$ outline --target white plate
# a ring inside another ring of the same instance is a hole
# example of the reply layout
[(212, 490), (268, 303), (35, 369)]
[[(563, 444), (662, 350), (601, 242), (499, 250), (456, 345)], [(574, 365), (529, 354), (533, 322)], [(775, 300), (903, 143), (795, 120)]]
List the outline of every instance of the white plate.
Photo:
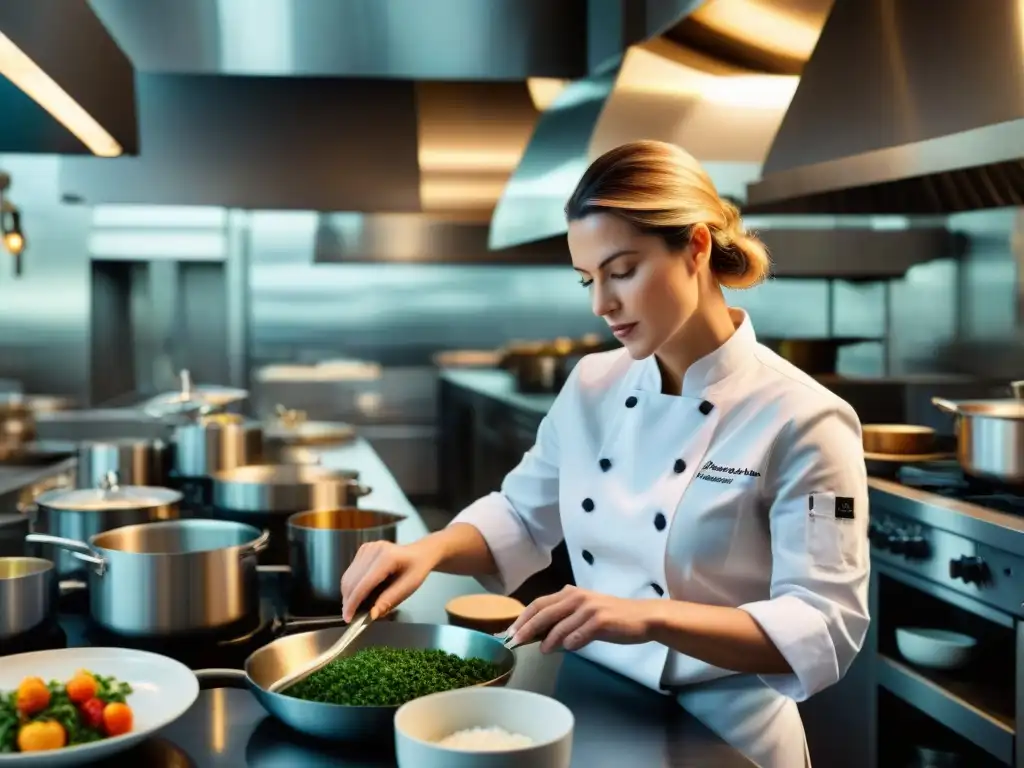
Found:
[(131, 685), (134, 692), (126, 699), (134, 714), (133, 730), (127, 734), (87, 744), (55, 750), (26, 753), (0, 754), (0, 766), (44, 766), (52, 768), (81, 765), (108, 757), (133, 747), (184, 714), (198, 698), (199, 686), (194, 673), (184, 665), (168, 657), (146, 652), (115, 648), (70, 648), (13, 655), (0, 659), (0, 691), (14, 691), (25, 677), (39, 677), (48, 682), (52, 680), (67, 681), (80, 669), (86, 669), (96, 674), (114, 677)]

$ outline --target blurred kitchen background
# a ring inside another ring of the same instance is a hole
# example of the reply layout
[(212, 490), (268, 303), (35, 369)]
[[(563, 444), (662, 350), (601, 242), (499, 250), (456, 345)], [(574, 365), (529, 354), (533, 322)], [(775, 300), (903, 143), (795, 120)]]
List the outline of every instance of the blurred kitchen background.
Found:
[[(419, 2), (296, 2), (292, 0), (41, 0), (0, 5), (0, 29), (45, 69), (118, 140), (122, 157), (98, 157), (9, 81), (0, 78), (0, 170), (10, 177), (4, 198), (17, 207), (26, 244), (17, 275), (13, 258), (0, 262), (0, 376), (12, 390), (73, 397), (80, 405), (100, 407), (175, 388), (182, 368), (197, 382), (249, 388), (261, 414), (282, 402), (318, 418), (352, 421), (372, 441), (411, 497), (434, 503), (439, 489), (436, 463), (439, 353), (471, 349), (496, 354), (511, 342), (606, 335), (568, 265), (561, 206), (589, 159), (615, 144), (642, 137), (675, 140), (697, 156), (774, 250), (777, 274), (768, 284), (729, 297), (750, 312), (761, 338), (837, 341), (835, 370), (814, 370), (856, 403), (919, 386), (924, 404), (933, 391), (986, 392), (1020, 375), (1021, 170), (1019, 157), (992, 157), (1020, 147), (1021, 72), (1006, 72), (995, 49), (1013, 3), (993, 2), (992, 13), (949, 11), (949, 18), (990, 46), (984, 57), (973, 49), (938, 68), (912, 1), (896, 13), (871, 0), (859, 18), (828, 0), (719, 0), (627, 3), (623, 0), (438, 0), (427, 15)], [(799, 169), (850, 156), (826, 184)], [(906, 58), (897, 64), (870, 53), (896, 33)], [(1016, 125), (1017, 139), (981, 138), (980, 130)], [(44, 25), (32, 22), (48, 4), (62, 8)], [(968, 135), (950, 152), (928, 143)], [(479, 356), (460, 360), (487, 368), (498, 360)]]

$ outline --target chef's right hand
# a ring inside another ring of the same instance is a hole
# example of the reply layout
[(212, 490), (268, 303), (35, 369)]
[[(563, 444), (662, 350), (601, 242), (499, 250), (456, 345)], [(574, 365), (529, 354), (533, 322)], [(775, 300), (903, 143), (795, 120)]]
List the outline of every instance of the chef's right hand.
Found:
[(391, 581), (371, 608), (371, 618), (375, 619), (386, 614), (400, 604), (418, 589), (434, 567), (435, 559), (430, 549), (413, 544), (404, 546), (384, 541), (374, 541), (362, 545), (353, 561), (343, 575), (341, 582), (342, 602), (342, 615), (344, 620), (351, 621), (361, 604), (373, 590), (386, 580)]

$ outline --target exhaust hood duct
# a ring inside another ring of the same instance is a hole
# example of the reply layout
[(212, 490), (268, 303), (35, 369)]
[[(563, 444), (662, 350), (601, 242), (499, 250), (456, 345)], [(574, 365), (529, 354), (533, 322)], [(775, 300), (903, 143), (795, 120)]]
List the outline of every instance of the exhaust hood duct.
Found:
[(0, 2), (0, 115), (0, 152), (22, 153), (91, 154), (105, 158), (138, 153), (133, 66), (84, 0), (33, 0), (29, 2)]
[(982, 4), (951, 0), (836, 0), (764, 165), (762, 180), (749, 185), (747, 211), (790, 213), (939, 215), (968, 210), (1024, 205), (1024, 4), (1016, 0), (987, 0)]
[(534, 132), (518, 165), (512, 174), (495, 208), (489, 232), (488, 245), (494, 251), (566, 234), (563, 206), (590, 161), (588, 151), (591, 134), (606, 100), (613, 88), (617, 71), (587, 77), (569, 84), (557, 97), (551, 107), (540, 115)]
[(415, 88), (412, 82), (328, 78), (270, 78), (141, 74), (137, 75), (140, 139), (145, 150), (139, 157), (106, 159), (67, 156), (60, 161), (60, 192), (65, 195), (75, 195), (90, 204), (209, 205), (249, 209), (416, 212), (421, 209)]
[(541, 117), (522, 158), (495, 209), (489, 241), (492, 250), (565, 235), (564, 205), (590, 162), (605, 151), (620, 144), (639, 139), (656, 139), (680, 144), (706, 164), (722, 193), (743, 196), (746, 184), (757, 178), (758, 170), (797, 84), (796, 76), (762, 75), (714, 61), (662, 39), (655, 39), (630, 48), (618, 69), (571, 83)]

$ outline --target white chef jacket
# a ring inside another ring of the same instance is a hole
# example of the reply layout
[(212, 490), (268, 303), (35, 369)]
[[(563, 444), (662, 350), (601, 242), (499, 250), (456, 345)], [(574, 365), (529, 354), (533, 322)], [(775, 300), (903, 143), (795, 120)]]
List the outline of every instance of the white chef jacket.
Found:
[(451, 521), (475, 525), (488, 543), (499, 574), (478, 579), (486, 588), (508, 594), (551, 562), (551, 550), (565, 539), (578, 587), (627, 599), (663, 598), (739, 608), (749, 613), (773, 641), (794, 671), (781, 675), (739, 675), (650, 642), (631, 646), (595, 641), (577, 652), (656, 691), (675, 694), (682, 705), (758, 764), (770, 768), (797, 768), (810, 763), (796, 703), (839, 681), (859, 652), (868, 628), (868, 500), (860, 421), (847, 403), (757, 341), (748, 315), (734, 308), (735, 333), (716, 350), (693, 363), (684, 375), (681, 396), (661, 394), (661, 375), (654, 356), (634, 362), (624, 349), (585, 356), (576, 367), (540, 426), (535, 444), (505, 479), (501, 489), (473, 503)]

